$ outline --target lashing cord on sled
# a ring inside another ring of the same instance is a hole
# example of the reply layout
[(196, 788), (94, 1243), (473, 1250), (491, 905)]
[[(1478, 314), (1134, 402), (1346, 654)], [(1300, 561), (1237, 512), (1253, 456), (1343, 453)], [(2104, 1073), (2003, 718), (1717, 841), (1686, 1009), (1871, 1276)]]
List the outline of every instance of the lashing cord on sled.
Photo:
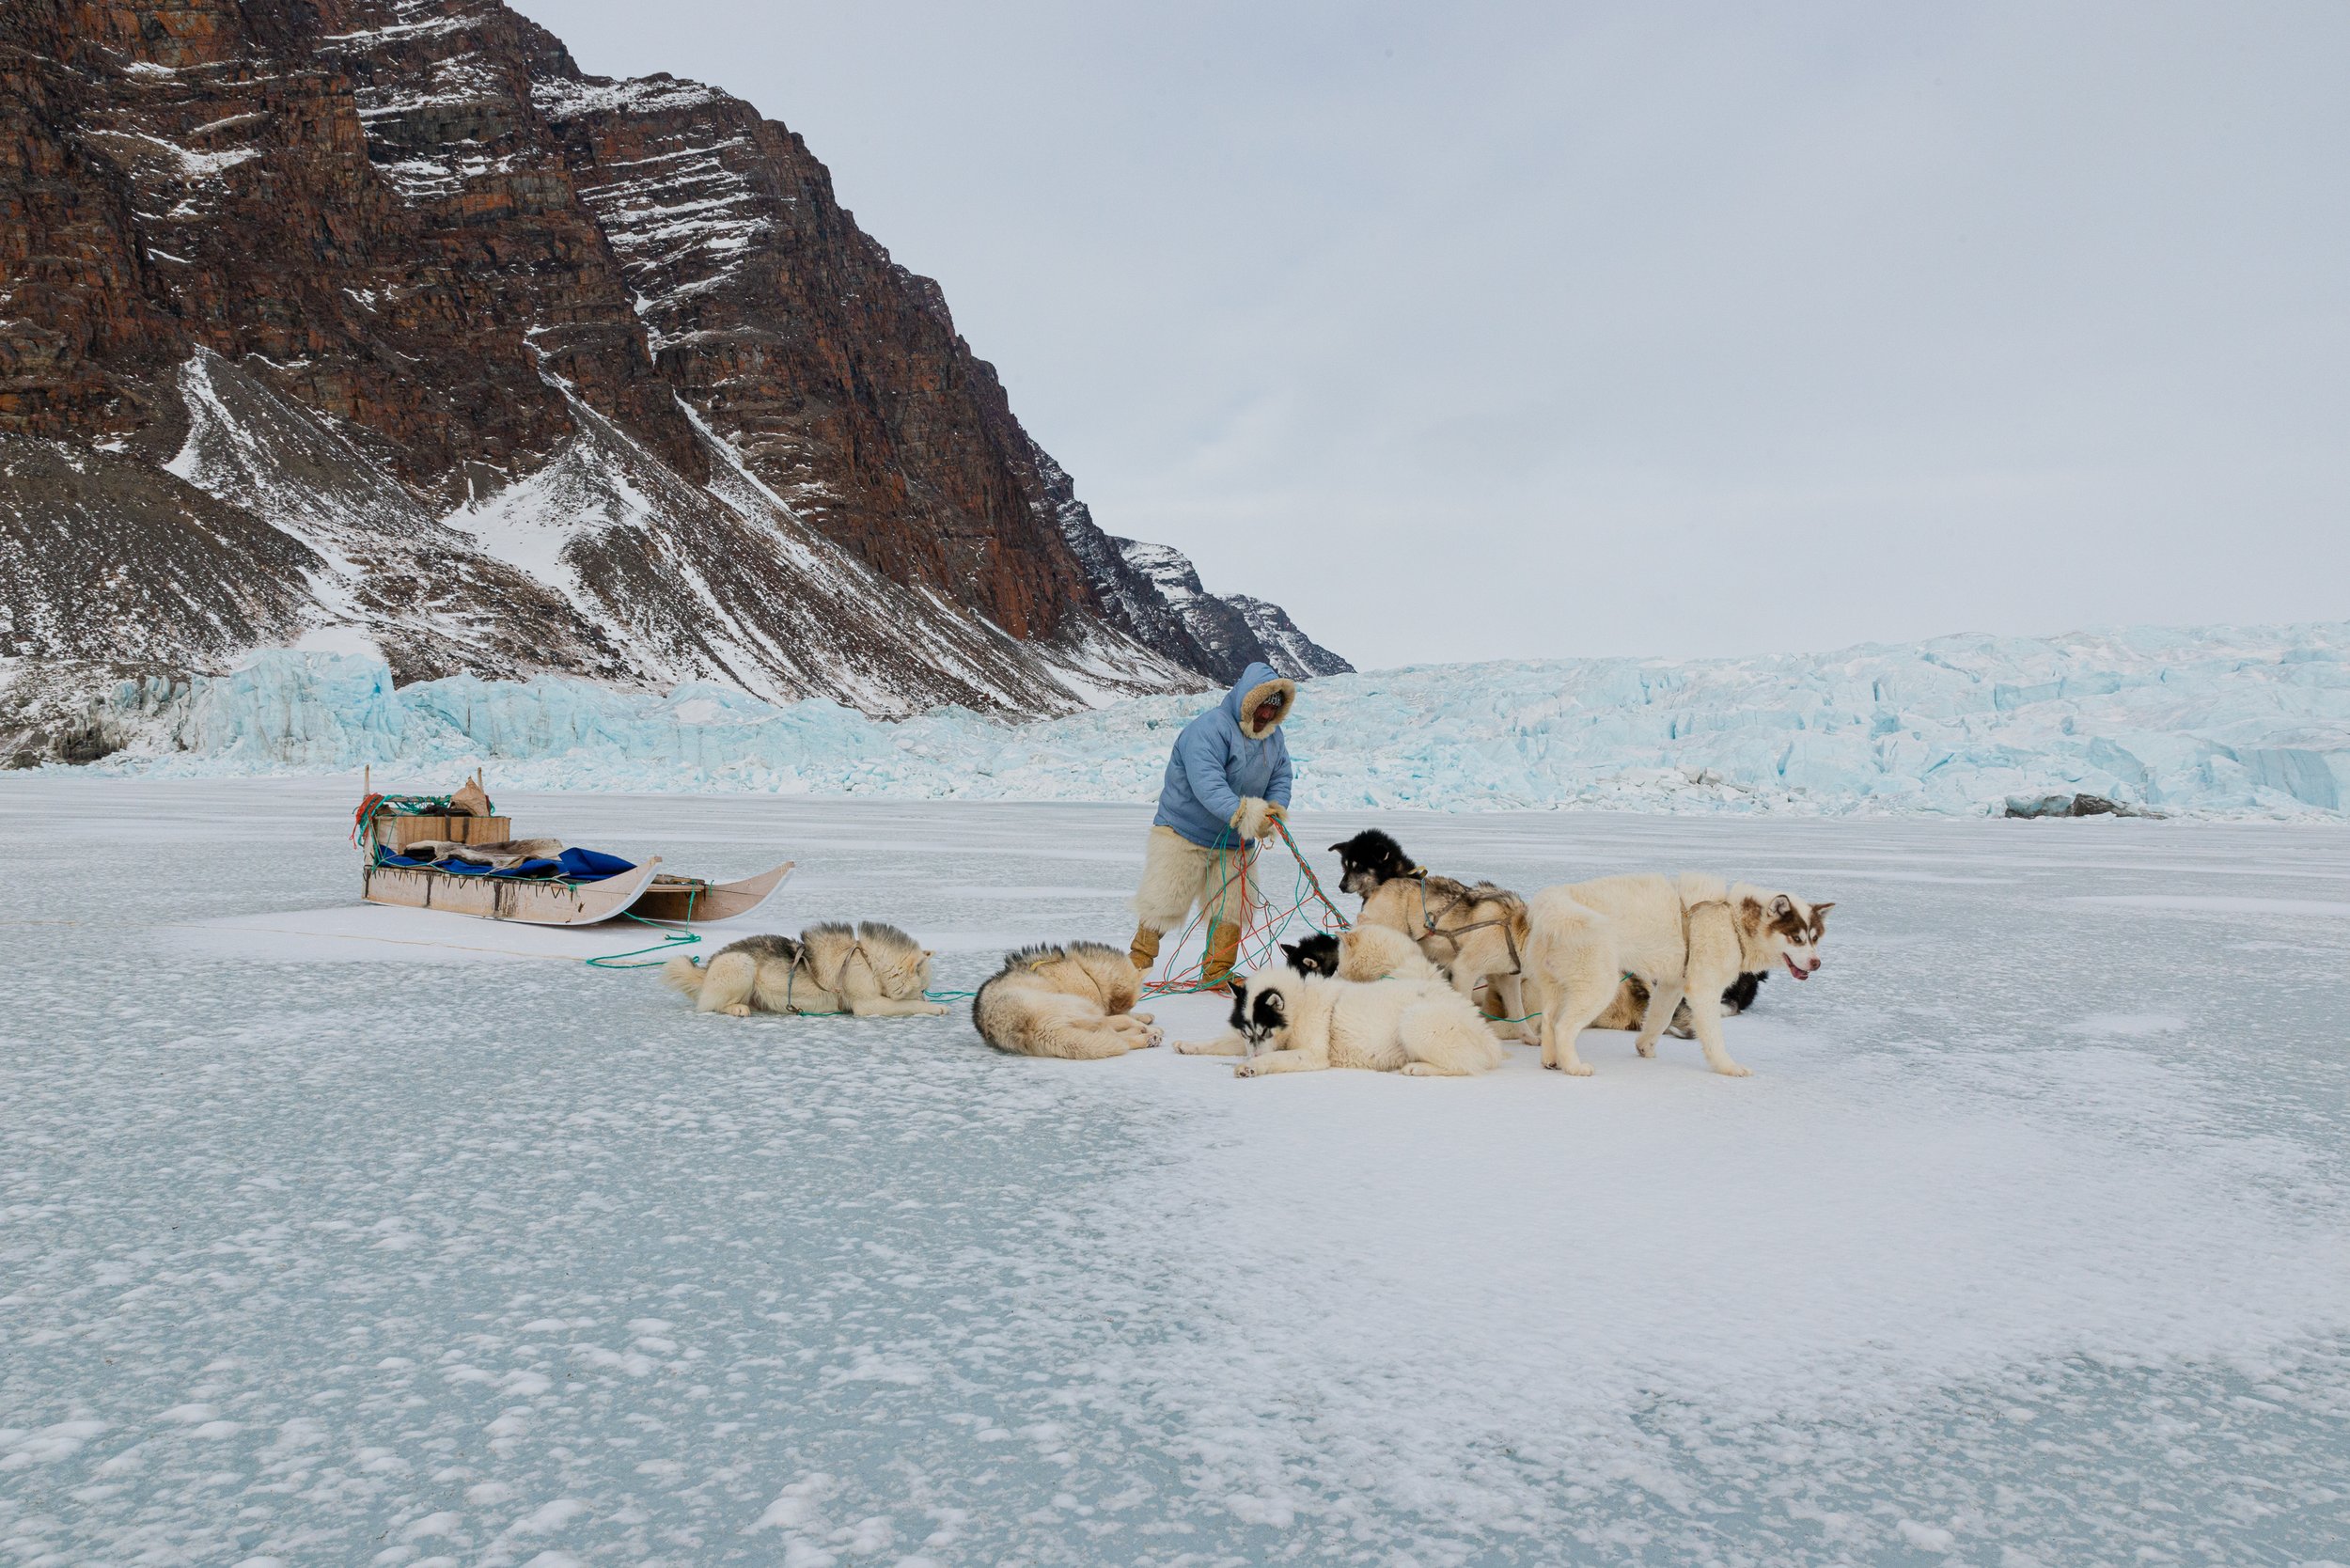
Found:
[[(1202, 906), (1174, 941), (1173, 951), (1183, 953), (1197, 933), (1230, 922), (1224, 918), (1230, 900), (1237, 893), (1246, 917), (1233, 972), (1269, 966), (1277, 961), (1278, 940), (1299, 919), (1316, 933), (1347, 931), (1352, 924), (1327, 896), (1282, 820), (1276, 818), (1273, 824), (1297, 865), (1289, 903), (1277, 908), (1271, 902), (1253, 906), (1247, 897), (1251, 867), (1260, 852), (1255, 845), (1244, 842), (1236, 847), (1241, 860), (1236, 873), (1231, 867), (1232, 848), (1217, 848), (1214, 877), (1219, 892), (1212, 906)], [(1143, 985), (1143, 994), (1152, 996), (1188, 995), (1213, 989), (1204, 982), (1205, 939), (1198, 962)], [(1327, 916), (1327, 925), (1309, 906), (1317, 903)]]
[[(453, 797), (448, 795), (411, 795), (370, 793), (365, 796), (354, 810), (352, 841), (355, 847), (364, 841), (374, 819), (383, 815), (448, 815), (453, 813)], [(486, 815), (495, 815), (494, 802), (490, 808)]]

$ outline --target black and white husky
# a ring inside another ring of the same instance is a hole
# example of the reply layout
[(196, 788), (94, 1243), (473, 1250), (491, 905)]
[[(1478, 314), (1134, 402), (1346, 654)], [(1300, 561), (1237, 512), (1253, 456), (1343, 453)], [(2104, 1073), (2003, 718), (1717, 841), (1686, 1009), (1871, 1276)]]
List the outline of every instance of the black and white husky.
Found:
[(1388, 979), (1364, 983), (1301, 974), (1281, 966), (1233, 982), (1230, 1031), (1218, 1041), (1177, 1047), (1185, 1054), (1244, 1055), (1233, 1068), (1236, 1077), (1340, 1068), (1425, 1075), (1463, 1076), (1499, 1067), (1505, 1058), (1475, 1007), (1440, 979)]

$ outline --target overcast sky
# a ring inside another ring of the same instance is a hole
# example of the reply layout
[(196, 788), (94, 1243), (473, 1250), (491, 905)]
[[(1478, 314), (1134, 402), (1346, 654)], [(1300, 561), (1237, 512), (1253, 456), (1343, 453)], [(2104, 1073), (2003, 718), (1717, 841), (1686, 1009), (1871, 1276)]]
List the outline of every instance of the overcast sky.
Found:
[(777, 3), (765, 0), (519, 0), (596, 73), (673, 72), (723, 85), (804, 134), (865, 228), (944, 288), (961, 328), (1107, 529), (1186, 549), (1212, 588), (1276, 598), (1312, 634), (1365, 666), (1480, 657), (1811, 650), (1963, 631), (2050, 633), (2095, 624), (2350, 618), (2350, 3), (2317, 3), (1523, 5)]

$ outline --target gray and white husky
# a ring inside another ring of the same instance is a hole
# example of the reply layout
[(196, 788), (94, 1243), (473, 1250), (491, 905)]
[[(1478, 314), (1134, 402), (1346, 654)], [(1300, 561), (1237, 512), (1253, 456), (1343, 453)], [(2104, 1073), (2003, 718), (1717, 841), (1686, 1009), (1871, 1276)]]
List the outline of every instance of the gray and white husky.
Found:
[(705, 967), (683, 955), (670, 959), (661, 971), (664, 982), (696, 999), (697, 1011), (745, 1017), (755, 1012), (817, 1014), (846, 1013), (860, 1017), (944, 1015), (949, 1009), (924, 998), (931, 982), (931, 952), (895, 926), (869, 921), (854, 927), (839, 921), (808, 926), (798, 937), (764, 935), (744, 938), (716, 952)]

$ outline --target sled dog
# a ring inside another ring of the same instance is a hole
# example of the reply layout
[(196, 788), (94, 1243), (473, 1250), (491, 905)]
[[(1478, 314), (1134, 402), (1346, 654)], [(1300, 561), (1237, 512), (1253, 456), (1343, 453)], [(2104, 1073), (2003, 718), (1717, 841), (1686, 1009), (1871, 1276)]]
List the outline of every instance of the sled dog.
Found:
[(696, 999), (697, 1011), (746, 1017), (754, 1012), (817, 1014), (846, 1013), (860, 1017), (943, 1015), (949, 1010), (924, 997), (931, 981), (932, 953), (897, 927), (870, 921), (854, 926), (832, 921), (806, 928), (797, 940), (784, 935), (749, 936), (720, 950), (704, 966), (682, 955), (670, 959), (661, 971), (664, 982)]
[(1812, 903), (1747, 884), (1726, 885), (1716, 878), (1686, 874), (1619, 876), (1553, 887), (1537, 895), (1519, 917), (1514, 934), (1524, 954), (1528, 985), (1542, 1013), (1543, 1065), (1583, 1076), (1592, 1071), (1577, 1055), (1577, 1037), (1608, 1007), (1625, 977), (1640, 980), (1650, 994), (1635, 1047), (1642, 1057), (1653, 1056), (1655, 1039), (1685, 996), (1694, 1031), (1712, 1071), (1735, 1077), (1748, 1074), (1722, 1046), (1720, 994), (1741, 974), (1782, 963), (1798, 980), (1817, 972), (1828, 902)]
[[(1637, 1031), (1645, 1016), (1650, 995), (1647, 985), (1637, 980), (1626, 980), (1603, 1013), (1588, 1027), (1606, 1030)], [(1721, 995), (1721, 1015), (1726, 1018), (1739, 1015), (1755, 1004), (1762, 983), (1769, 978), (1767, 971), (1741, 973)], [(1676, 1039), (1695, 1039), (1688, 1004), (1685, 996), (1664, 1032)]]
[(1009, 952), (999, 972), (981, 985), (973, 1001), (973, 1020), (979, 1034), (993, 1047), (1010, 1054), (1078, 1059), (1099, 1059), (1158, 1045), (1165, 1037), (1150, 1014), (1132, 1011), (1140, 995), (1141, 977), (1128, 955), (1101, 943), (1074, 942), (1026, 948)]
[(1442, 973), (1405, 934), (1386, 926), (1362, 925), (1340, 933), (1317, 933), (1297, 944), (1279, 944), (1289, 966), (1303, 975), (1367, 982), (1389, 978), (1443, 979)]
[(1364, 898), (1357, 927), (1385, 926), (1412, 939), (1427, 960), (1443, 969), (1461, 995), (1471, 997), (1480, 986), (1488, 987), (1503, 1011), (1489, 1024), (1498, 1037), (1533, 1043), (1537, 1036), (1524, 1019), (1519, 957), (1511, 932), (1511, 918), (1524, 907), (1520, 897), (1487, 881), (1470, 885), (1433, 874), (1410, 860), (1397, 841), (1381, 830), (1370, 829), (1331, 847), (1342, 862), (1341, 889)]
[[(1319, 933), (1296, 944), (1279, 944), (1289, 967), (1302, 976), (1363, 983), (1394, 978), (1443, 982), (1444, 977), (1405, 935), (1385, 926), (1359, 926), (1340, 934)], [(1230, 1027), (1213, 1041), (1179, 1043), (1176, 1048), (1182, 1054), (1249, 1056), (1248, 1043), (1236, 1027)]]
[(1245, 1058), (1234, 1066), (1235, 1076), (1345, 1068), (1421, 1075), (1469, 1075), (1499, 1067), (1505, 1058), (1474, 1005), (1440, 979), (1391, 979), (1364, 983), (1301, 975), (1277, 967), (1232, 983), (1231, 1033), (1223, 1040), (1178, 1048), (1191, 1054), (1237, 1054), (1227, 1042), (1236, 1037)]
[[(1471, 888), (1449, 879), (1432, 876), (1408, 856), (1393, 838), (1372, 828), (1331, 847), (1341, 858), (1341, 889), (1365, 898), (1365, 918), (1398, 926), (1412, 935), (1411, 917), (1419, 911), (1420, 897), (1389, 893), (1373, 915), (1372, 901), (1384, 886), (1400, 882), (1409, 888), (1417, 879), (1432, 907), (1490, 888), (1490, 883)], [(1627, 978), (1604, 1013), (1586, 1027), (1636, 1030), (1644, 1017), (1649, 996), (1646, 985)], [(1457, 982), (1460, 969), (1492, 965), (1500, 944), (1488, 934), (1464, 957), (1445, 954), (1442, 944), (1422, 944), (1431, 958), (1449, 965)], [(1505, 1018), (1526, 1018), (1525, 990), (1488, 973), (1489, 1014), (1497, 1006)], [(1753, 1005), (1763, 973), (1746, 973), (1734, 980), (1721, 995), (1723, 1016), (1735, 1016)], [(1500, 1036), (1538, 1043), (1538, 1030), (1530, 1021), (1521, 1028), (1496, 1022), (1494, 1027)], [(1678, 1038), (1693, 1038), (1686, 999), (1676, 1011), (1667, 1031)], [(1441, 922), (1448, 926), (1485, 920), (1492, 911), (1449, 915)], [(1479, 980), (1471, 980), (1468, 989), (1473, 993)]]

